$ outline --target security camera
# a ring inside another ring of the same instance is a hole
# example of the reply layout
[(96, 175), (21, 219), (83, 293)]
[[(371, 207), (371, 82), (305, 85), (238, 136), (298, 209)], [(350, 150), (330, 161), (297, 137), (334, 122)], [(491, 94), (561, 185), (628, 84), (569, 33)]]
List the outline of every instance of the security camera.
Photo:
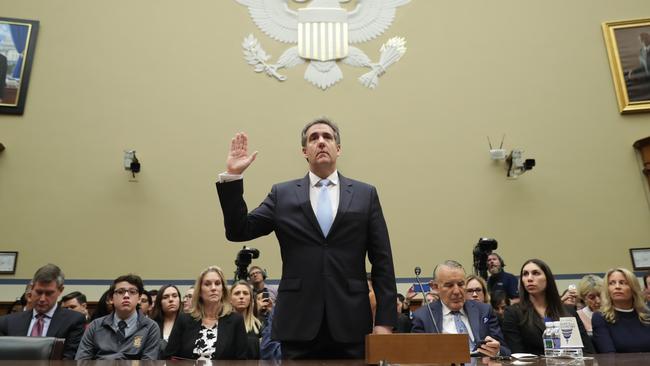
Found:
[(506, 159), (507, 175), (508, 178), (515, 179), (519, 176), (523, 174), (527, 171), (532, 169), (536, 164), (535, 159), (523, 159), (523, 151), (519, 149), (513, 149), (509, 155)]

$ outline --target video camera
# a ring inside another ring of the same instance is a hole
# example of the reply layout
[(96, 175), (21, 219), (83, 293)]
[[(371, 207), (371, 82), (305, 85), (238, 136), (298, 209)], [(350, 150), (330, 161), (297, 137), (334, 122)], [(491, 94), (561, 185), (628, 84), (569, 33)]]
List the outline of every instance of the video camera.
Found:
[(259, 250), (254, 248), (250, 248), (245, 246), (237, 254), (235, 262), (236, 268), (234, 281), (244, 280), (247, 281), (249, 276), (248, 275), (248, 266), (251, 264), (253, 259), (259, 258), (260, 254)]
[(487, 260), (488, 256), (492, 253), (492, 251), (497, 249), (498, 243), (496, 239), (490, 238), (480, 238), (478, 242), (475, 246), (473, 250), (474, 268), (474, 273), (479, 276), (487, 280)]

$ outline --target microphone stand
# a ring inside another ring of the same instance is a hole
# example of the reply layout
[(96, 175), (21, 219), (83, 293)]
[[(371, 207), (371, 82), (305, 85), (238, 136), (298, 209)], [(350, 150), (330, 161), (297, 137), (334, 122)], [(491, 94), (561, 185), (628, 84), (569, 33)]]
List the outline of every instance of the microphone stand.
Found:
[(415, 267), (415, 273), (416, 279), (420, 287), (421, 292), (423, 296), (424, 303), (428, 310), (431, 319), (433, 324), (436, 331), (436, 333), (441, 333), (438, 327), (434, 317), (430, 306), (428, 305), (430, 304), (427, 300), (426, 295), (424, 292), (422, 284), (420, 279), (419, 276), (421, 272), (421, 268), (419, 267)]

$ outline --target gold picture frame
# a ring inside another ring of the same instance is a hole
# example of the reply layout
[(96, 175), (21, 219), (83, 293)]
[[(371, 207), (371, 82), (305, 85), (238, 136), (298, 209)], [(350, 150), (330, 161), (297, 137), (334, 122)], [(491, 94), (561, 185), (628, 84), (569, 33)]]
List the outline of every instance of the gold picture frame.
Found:
[(603, 31), (620, 113), (630, 113), (650, 111), (650, 18), (642, 19), (606, 22), (602, 24)]

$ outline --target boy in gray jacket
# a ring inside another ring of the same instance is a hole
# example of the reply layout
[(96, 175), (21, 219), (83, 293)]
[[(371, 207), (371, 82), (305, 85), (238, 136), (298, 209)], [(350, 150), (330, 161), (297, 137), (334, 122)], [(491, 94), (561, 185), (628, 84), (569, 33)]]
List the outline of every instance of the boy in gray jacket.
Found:
[(84, 334), (78, 349), (75, 359), (80, 360), (109, 359), (114, 360), (156, 360), (159, 356), (160, 331), (157, 324), (137, 310), (137, 305), (144, 290), (142, 279), (136, 275), (130, 274), (121, 276), (114, 280), (109, 292), (114, 308), (114, 312), (106, 316), (94, 320), (88, 327)]

